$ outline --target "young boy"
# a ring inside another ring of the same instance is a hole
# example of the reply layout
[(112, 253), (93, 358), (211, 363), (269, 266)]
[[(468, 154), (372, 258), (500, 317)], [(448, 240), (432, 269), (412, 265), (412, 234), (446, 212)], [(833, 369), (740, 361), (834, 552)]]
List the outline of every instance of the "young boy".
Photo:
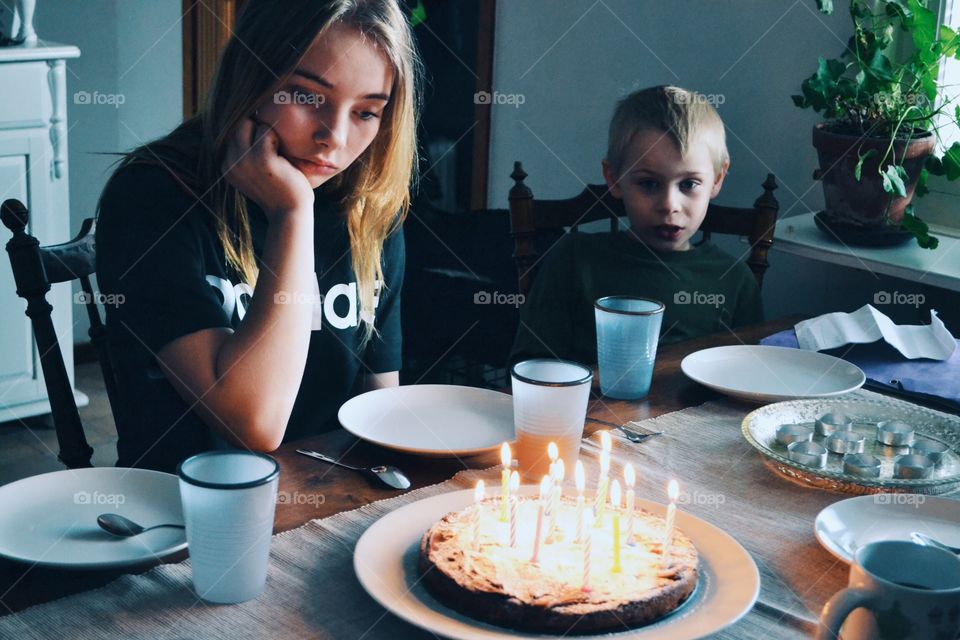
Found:
[(707, 242), (695, 247), (690, 242), (703, 221), (710, 201), (718, 195), (729, 167), (723, 122), (703, 95), (675, 87), (661, 86), (638, 91), (619, 101), (610, 125), (607, 155), (601, 166), (611, 194), (623, 201), (630, 227), (625, 233), (568, 233), (549, 250), (521, 313), (521, 322), (510, 357), (512, 362), (532, 357), (566, 358), (586, 363), (597, 362), (594, 302), (605, 295), (630, 295), (656, 299), (666, 304), (661, 333), (662, 345), (763, 320), (759, 288), (749, 268)]

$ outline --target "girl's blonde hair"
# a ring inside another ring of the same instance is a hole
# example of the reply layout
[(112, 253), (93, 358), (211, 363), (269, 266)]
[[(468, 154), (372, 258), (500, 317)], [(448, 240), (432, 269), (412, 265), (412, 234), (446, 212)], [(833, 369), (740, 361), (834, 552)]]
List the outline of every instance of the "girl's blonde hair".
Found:
[[(633, 138), (638, 131), (652, 130), (665, 132), (678, 146), (682, 155), (686, 156), (690, 145), (701, 140), (709, 146), (715, 171), (719, 173), (729, 162), (723, 122), (708, 96), (674, 86), (654, 86), (631, 93), (618, 102), (609, 127), (607, 161), (615, 174), (620, 175), (627, 150)], [(703, 136), (705, 132), (713, 135)]]
[(210, 90), (200, 111), (168, 135), (131, 152), (121, 161), (118, 170), (137, 161), (163, 165), (186, 187), (203, 200), (211, 215), (227, 261), (252, 287), (258, 272), (253, 250), (246, 199), (224, 179), (222, 168), (227, 148), (241, 122), (278, 91), (317, 37), (336, 24), (353, 27), (377, 46), (392, 64), (394, 74), (390, 100), (382, 115), (381, 128), (371, 145), (345, 170), (323, 186), (340, 201), (345, 212), (366, 340), (376, 331), (373, 326), (375, 289), (384, 285), (381, 260), (384, 240), (402, 224), (410, 206), (410, 189), (416, 177), (416, 135), (421, 67), (409, 23), (395, 0), (248, 0), (234, 31), (221, 56)]

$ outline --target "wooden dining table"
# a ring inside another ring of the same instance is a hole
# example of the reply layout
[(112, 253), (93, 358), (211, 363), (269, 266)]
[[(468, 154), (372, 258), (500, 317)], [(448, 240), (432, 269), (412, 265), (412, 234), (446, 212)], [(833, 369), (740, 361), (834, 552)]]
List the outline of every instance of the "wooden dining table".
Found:
[[(297, 528), (312, 520), (359, 508), (370, 503), (401, 495), (402, 491), (390, 489), (371, 477), (324, 463), (296, 453), (297, 448), (313, 449), (356, 466), (392, 464), (404, 470), (415, 489), (443, 482), (464, 469), (483, 469), (500, 464), (497, 452), (468, 458), (422, 458), (386, 449), (360, 440), (343, 429), (283, 444), (274, 454), (281, 466), (278, 501), (273, 530), (280, 532)], [(621, 424), (630, 420), (641, 420), (696, 406), (721, 398), (719, 394), (688, 379), (680, 370), (683, 357), (702, 349), (722, 345), (756, 344), (764, 337), (793, 326), (801, 317), (786, 317), (735, 330), (664, 346), (659, 349), (650, 393), (642, 402), (616, 401), (594, 396), (589, 404), (585, 435), (606, 427), (602, 422)], [(0, 558), (0, 615), (10, 615), (27, 607), (101, 586), (126, 573), (137, 573), (149, 570), (149, 566), (128, 570), (79, 571), (25, 564)], [(838, 565), (829, 583), (841, 585), (846, 577), (846, 565)], [(187, 556), (185, 551), (167, 558), (163, 562), (179, 562)]]

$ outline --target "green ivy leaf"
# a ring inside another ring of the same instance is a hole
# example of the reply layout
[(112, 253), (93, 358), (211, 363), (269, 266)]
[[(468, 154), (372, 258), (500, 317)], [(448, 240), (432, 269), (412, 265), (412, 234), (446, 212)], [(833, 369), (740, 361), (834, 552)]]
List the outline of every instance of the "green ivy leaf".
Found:
[(913, 205), (909, 205), (906, 209), (900, 227), (912, 233), (916, 239), (917, 243), (921, 248), (928, 249), (936, 249), (939, 244), (939, 239), (929, 234), (929, 226), (914, 214)]
[(418, 0), (417, 5), (411, 12), (411, 26), (414, 27), (426, 22), (427, 18), (426, 9), (423, 3), (423, 0)]
[(920, 0), (908, 0), (907, 6), (912, 13), (912, 19), (908, 21), (911, 31), (913, 42), (925, 63), (936, 61), (927, 59), (932, 53), (932, 45), (937, 38), (938, 30), (938, 22), (937, 15), (932, 11), (926, 8), (925, 3)]
[(922, 168), (919, 175), (917, 184), (914, 193), (915, 197), (922, 197), (928, 194), (929, 192), (927, 185), (930, 173), (926, 168)]
[(925, 167), (931, 175), (939, 176), (943, 176), (946, 174), (942, 161), (938, 157), (931, 155), (925, 160)]
[(858, 151), (858, 161), (855, 166), (854, 171), (855, 180), (859, 181), (861, 180), (862, 168), (865, 161), (870, 157), (878, 153), (876, 149), (871, 149), (865, 153), (860, 155)]
[(954, 142), (948, 150), (943, 155), (941, 160), (944, 173), (948, 180), (954, 180), (960, 177), (960, 142)]
[(868, 66), (865, 70), (867, 74), (882, 82), (892, 82), (894, 73), (892, 64), (888, 57), (883, 54), (882, 50), (877, 49), (873, 54)]
[(906, 197), (906, 190), (903, 176), (901, 176), (901, 172), (905, 173), (902, 168), (896, 165), (888, 165), (885, 170), (881, 172), (883, 183), (883, 187), (886, 192), (902, 197)]
[(833, 10), (833, 0), (817, 0), (817, 4), (819, 11), (827, 15), (832, 14)]

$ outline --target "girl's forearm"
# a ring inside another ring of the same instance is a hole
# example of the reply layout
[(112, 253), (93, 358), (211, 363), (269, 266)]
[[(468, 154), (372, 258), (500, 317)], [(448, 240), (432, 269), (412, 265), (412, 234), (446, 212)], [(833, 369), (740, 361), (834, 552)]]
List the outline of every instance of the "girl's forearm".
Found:
[(231, 411), (233, 436), (244, 445), (267, 450), (275, 449), (281, 441), (301, 383), (308, 351), (315, 291), (314, 272), (314, 226), (312, 210), (275, 216), (268, 227), (256, 289), (247, 312), (235, 333), (223, 343), (216, 357), (216, 378), (220, 393), (237, 411)]

